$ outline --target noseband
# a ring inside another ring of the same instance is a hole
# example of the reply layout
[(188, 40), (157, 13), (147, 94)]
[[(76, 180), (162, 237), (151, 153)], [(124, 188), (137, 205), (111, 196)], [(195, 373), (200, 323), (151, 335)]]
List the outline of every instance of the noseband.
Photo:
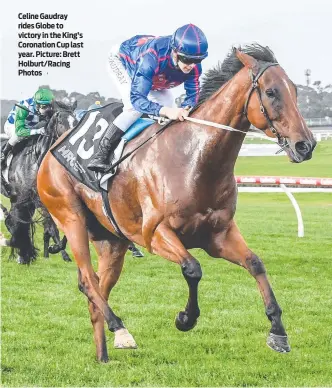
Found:
[(260, 105), (260, 111), (264, 116), (268, 124), (271, 131), (277, 138), (280, 146), (284, 145), (285, 139), (281, 136), (273, 125), (272, 120), (270, 119), (265, 107), (264, 106), (262, 101), (261, 92), (258, 82), (259, 79), (263, 74), (269, 67), (280, 65), (277, 63), (269, 63), (262, 67), (259, 71), (257, 75), (254, 75), (252, 69), (249, 70), (250, 77), (252, 81), (252, 85), (247, 99), (244, 108), (244, 113), (248, 120), (249, 121), (247, 113), (250, 99), (252, 93), (256, 90), (258, 97)]

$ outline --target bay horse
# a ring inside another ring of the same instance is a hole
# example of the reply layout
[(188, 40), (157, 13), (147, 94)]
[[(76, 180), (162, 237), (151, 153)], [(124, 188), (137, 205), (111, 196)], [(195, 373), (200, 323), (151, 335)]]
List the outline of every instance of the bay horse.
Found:
[[(109, 184), (108, 195), (114, 216), (122, 232), (128, 239), (146, 247), (148, 251), (180, 265), (184, 277), (188, 285), (189, 295), (186, 307), (178, 313), (175, 323), (178, 330), (187, 331), (194, 327), (200, 314), (198, 303), (198, 285), (202, 275), (200, 263), (187, 249), (200, 247), (213, 257), (225, 259), (243, 267), (255, 278), (264, 302), (266, 314), (272, 325), (267, 339), (267, 345), (277, 352), (290, 352), (287, 335), (281, 319), (282, 312), (271, 287), (262, 261), (247, 245), (234, 220), (237, 198), (237, 187), (234, 175), (234, 166), (250, 123), (278, 140), (292, 162), (298, 163), (310, 159), (316, 143), (297, 107), (297, 96), (296, 87), (279, 64), (269, 48), (254, 44), (238, 49), (233, 49), (222, 64), (207, 72), (202, 84), (199, 106), (191, 113), (191, 117), (230, 126), (241, 132), (232, 132), (210, 126), (184, 121), (175, 122), (120, 164), (118, 173)], [(115, 348), (136, 348), (136, 343), (120, 318), (115, 315), (108, 303), (109, 293), (116, 283), (120, 275), (128, 242), (116, 236), (116, 232), (103, 211), (101, 194), (94, 192), (71, 176), (57, 161), (49, 151), (39, 170), (37, 184), (40, 198), (67, 237), (77, 264), (79, 289), (87, 296), (94, 335), (97, 359), (101, 362), (108, 362), (108, 356), (104, 328), (105, 319), (109, 330), (115, 334), (114, 344)], [(156, 123), (127, 145), (127, 151), (132, 150), (160, 128)], [(89, 240), (93, 243), (98, 255), (98, 273), (93, 270), (89, 248)]]
[[(8, 184), (1, 186), (1, 193), (10, 199), (11, 205), (9, 212), (2, 204), (1, 206), (5, 216), (5, 224), (11, 235), (10, 240), (6, 240), (1, 233), (0, 238), (1, 246), (7, 246), (12, 248), (11, 257), (16, 251), (19, 256), (18, 261), (22, 264), (28, 264), (36, 258), (37, 254), (37, 250), (34, 243), (34, 235), (35, 225), (33, 219), (34, 212), (41, 204), (38, 198), (36, 184), (37, 171), (43, 158), (50, 147), (68, 128), (72, 129), (77, 123), (74, 113), (76, 103), (73, 106), (65, 104), (60, 101), (55, 101), (55, 111), (47, 126), (45, 135), (35, 135), (23, 140), (14, 147), (14, 154), (8, 172)], [(42, 209), (42, 216), (44, 231), (44, 256), (47, 257), (49, 251), (53, 253), (60, 251), (65, 261), (71, 261), (66, 251), (59, 248), (60, 244), (60, 239), (59, 232), (53, 220), (46, 209)], [(55, 245), (48, 248), (50, 238), (53, 238)]]

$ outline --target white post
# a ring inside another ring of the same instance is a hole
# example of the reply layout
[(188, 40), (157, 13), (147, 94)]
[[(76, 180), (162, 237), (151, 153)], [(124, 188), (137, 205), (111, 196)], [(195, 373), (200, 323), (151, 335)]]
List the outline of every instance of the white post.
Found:
[(295, 210), (297, 216), (298, 224), (298, 237), (304, 237), (304, 228), (302, 216), (299, 206), (295, 198), (291, 192), (284, 184), (280, 184), (280, 186), (282, 189), (286, 194), (290, 200)]

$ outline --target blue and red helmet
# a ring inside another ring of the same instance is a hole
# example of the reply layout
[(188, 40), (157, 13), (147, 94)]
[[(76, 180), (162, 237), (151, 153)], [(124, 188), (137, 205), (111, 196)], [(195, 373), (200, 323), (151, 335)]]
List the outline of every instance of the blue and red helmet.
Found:
[(187, 24), (177, 29), (172, 36), (171, 43), (172, 50), (173, 49), (180, 54), (188, 58), (197, 59), (205, 59), (208, 55), (208, 43), (205, 35), (200, 28), (192, 24)]

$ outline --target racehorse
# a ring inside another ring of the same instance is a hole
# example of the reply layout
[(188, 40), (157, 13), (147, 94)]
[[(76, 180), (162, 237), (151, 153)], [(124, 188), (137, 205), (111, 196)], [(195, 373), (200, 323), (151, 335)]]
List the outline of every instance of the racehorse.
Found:
[[(11, 203), (11, 207), (9, 211), (2, 205), (1, 206), (6, 217), (5, 224), (11, 235), (10, 240), (6, 240), (1, 233), (1, 245), (12, 247), (12, 257), (17, 250), (19, 257), (18, 261), (22, 264), (28, 264), (36, 258), (37, 250), (34, 245), (34, 223), (32, 220), (36, 207), (40, 207), (36, 187), (36, 178), (38, 169), (43, 158), (47, 151), (57, 138), (70, 128), (72, 128), (78, 123), (73, 113), (77, 105), (71, 106), (67, 105), (57, 100), (55, 106), (55, 111), (47, 126), (46, 135), (34, 136), (22, 141), (15, 146), (14, 153), (8, 172), (9, 184), (1, 186), (1, 193), (10, 199)], [(59, 231), (53, 221), (46, 209), (42, 209), (44, 232), (44, 256), (48, 258), (48, 251), (55, 253), (60, 251), (65, 261), (72, 261), (65, 250), (57, 247), (60, 245)], [(52, 237), (56, 245), (52, 247), (48, 248), (49, 240)]]
[[(272, 325), (267, 339), (267, 345), (277, 352), (290, 352), (287, 335), (281, 319), (282, 312), (271, 287), (262, 261), (247, 245), (234, 220), (237, 198), (237, 188), (234, 176), (234, 166), (247, 131), (251, 124), (276, 138), (292, 162), (299, 163), (310, 159), (316, 143), (297, 107), (297, 94), (296, 87), (279, 64), (269, 48), (255, 44), (239, 49), (233, 49), (224, 62), (208, 72), (203, 80), (199, 104), (191, 113), (192, 118), (229, 126), (238, 131), (227, 131), (211, 125), (184, 121), (175, 122), (120, 164), (118, 173), (108, 185), (108, 196), (114, 216), (122, 233), (130, 240), (146, 247), (150, 253), (156, 254), (180, 265), (184, 277), (189, 287), (189, 296), (186, 308), (178, 313), (175, 323), (178, 330), (187, 331), (194, 327), (200, 314), (198, 303), (198, 284), (202, 277), (200, 264), (187, 249), (200, 247), (213, 257), (222, 258), (243, 267), (255, 278), (264, 302), (266, 314)], [(57, 161), (49, 151), (41, 164), (37, 179), (39, 196), (58, 226), (67, 237), (77, 264), (79, 288), (88, 298), (96, 348), (97, 360), (107, 363), (108, 357), (103, 320), (115, 335), (114, 345), (118, 348), (135, 348), (137, 343), (107, 303), (109, 295), (120, 275), (128, 242), (116, 236), (116, 232), (103, 211), (101, 194), (94, 192), (71, 176)], [(127, 151), (132, 150), (159, 129), (156, 123), (127, 145)], [(89, 240), (93, 243), (98, 255), (98, 274), (93, 271), (89, 247)]]

